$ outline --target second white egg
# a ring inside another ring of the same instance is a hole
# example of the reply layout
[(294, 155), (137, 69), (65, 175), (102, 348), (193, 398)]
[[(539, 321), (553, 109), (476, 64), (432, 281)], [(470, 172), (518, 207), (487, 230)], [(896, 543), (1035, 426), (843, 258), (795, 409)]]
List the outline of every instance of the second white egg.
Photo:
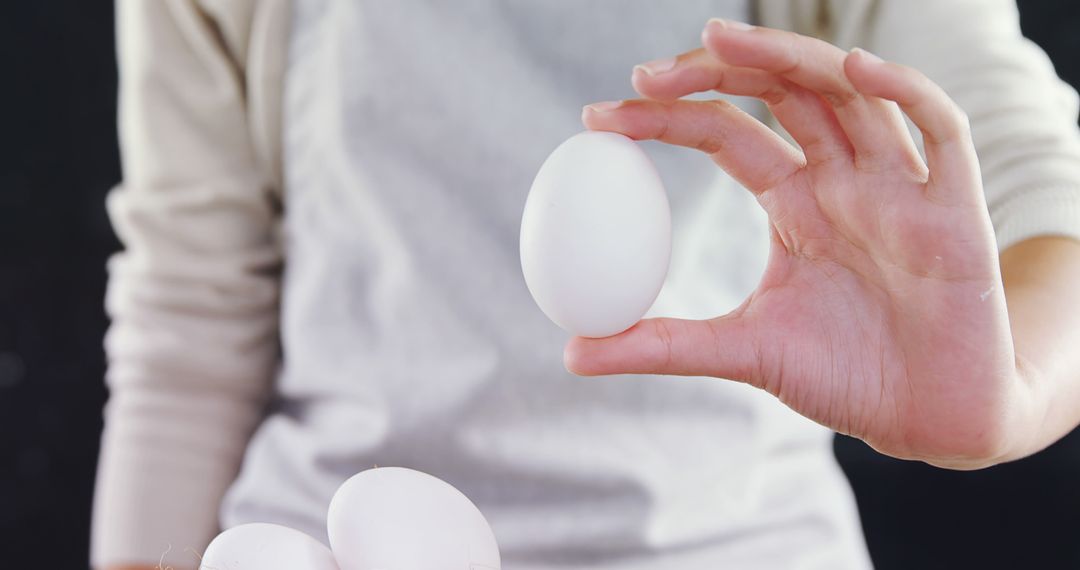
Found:
[(606, 337), (622, 332), (638, 321), (654, 303), (667, 275), (671, 250), (671, 217), (667, 196), (655, 166), (639, 145), (621, 134), (589, 131), (573, 136), (556, 148), (542, 165), (529, 192), (522, 219), (520, 243), (521, 264), (527, 285), (538, 306), (552, 321), (572, 334), (589, 337)]
[(299, 531), (279, 525), (266, 523), (249, 523), (230, 528), (221, 533), (211, 542), (202, 558), (199, 570), (339, 570), (333, 555), (327, 547), (313, 538)]
[(463, 494), (448, 483), (422, 472), (398, 467), (383, 467), (365, 471), (351, 477), (337, 491), (331, 501), (328, 514), (328, 531), (332, 550), (342, 570), (500, 570), (501, 562), (497, 543), (491, 528), (477, 507)]

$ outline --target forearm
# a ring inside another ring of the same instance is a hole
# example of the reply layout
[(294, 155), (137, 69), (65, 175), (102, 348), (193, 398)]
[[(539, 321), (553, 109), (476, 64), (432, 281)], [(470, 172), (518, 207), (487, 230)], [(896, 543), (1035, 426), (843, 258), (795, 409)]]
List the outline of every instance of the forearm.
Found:
[(281, 4), (235, 0), (206, 9), (205, 2), (124, 0), (117, 3), (117, 35), (120, 70), (120, 138), (124, 170), (124, 184), (109, 196), (109, 216), (126, 249), (111, 260), (107, 308), (112, 322), (106, 343), (110, 399), (106, 412), (92, 530), (92, 565), (99, 569), (140, 565), (185, 570), (198, 564), (196, 553), (216, 535), (221, 498), (237, 474), (248, 439), (260, 419), (279, 358), (277, 327), (279, 274), (282, 259), (278, 231), (280, 215), (270, 173), (252, 150), (269, 146), (255, 135), (273, 130), (257, 121), (263, 113), (249, 104), (271, 85), (265, 76), (244, 67), (250, 61), (260, 61), (265, 46), (254, 39), (256, 5)]
[(1024, 411), (1018, 415), (1019, 423), (1010, 430), (1012, 440), (1006, 460), (1017, 459), (1039, 451), (1074, 429), (1080, 422), (1080, 242), (1069, 238), (1048, 237), (1026, 240), (1007, 249), (1001, 256), (1001, 264), (1010, 321), (1016, 354)]

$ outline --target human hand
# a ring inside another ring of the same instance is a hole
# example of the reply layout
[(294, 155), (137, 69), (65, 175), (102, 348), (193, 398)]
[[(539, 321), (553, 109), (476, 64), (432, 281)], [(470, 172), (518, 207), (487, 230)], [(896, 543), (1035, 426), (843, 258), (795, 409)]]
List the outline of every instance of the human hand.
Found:
[[(734, 312), (710, 320), (646, 319), (622, 334), (603, 339), (573, 338), (566, 347), (565, 360), (569, 370), (584, 375), (643, 373), (712, 376), (742, 381), (770, 392), (798, 412), (832, 429), (859, 437), (883, 453), (956, 468), (983, 467), (1012, 457), (1010, 432), (1033, 415), (1022, 367), (1015, 356), (994, 235), (983, 193), (980, 172), (966, 117), (944, 92), (919, 72), (856, 50), (849, 54), (824, 42), (791, 33), (713, 19), (702, 34), (705, 48), (635, 68), (633, 85), (645, 99), (587, 106), (582, 120), (589, 129), (620, 132), (634, 139), (653, 139), (703, 150), (754, 194), (769, 216), (772, 248), (767, 268), (757, 290)], [(687, 94), (709, 90), (761, 98), (801, 148), (802, 152), (729, 103), (676, 100)], [(927, 162), (922, 161), (903, 121), (900, 109), (922, 130)]]

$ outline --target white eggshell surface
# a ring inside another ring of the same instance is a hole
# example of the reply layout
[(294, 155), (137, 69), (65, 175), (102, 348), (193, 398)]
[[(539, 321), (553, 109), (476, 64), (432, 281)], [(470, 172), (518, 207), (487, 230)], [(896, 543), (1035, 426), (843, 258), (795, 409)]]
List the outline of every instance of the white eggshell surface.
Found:
[(621, 134), (589, 131), (575, 135), (556, 148), (540, 168), (526, 200), (521, 226), (520, 253), (525, 282), (539, 307), (553, 322), (572, 334), (589, 337), (606, 337), (622, 332), (638, 321), (654, 303), (667, 274), (671, 250), (671, 215), (666, 193), (655, 166), (639, 145)]
[(449, 484), (433, 476), (406, 468), (384, 467), (362, 472), (348, 479), (333, 496), (328, 513), (328, 529), (331, 548), (342, 570), (500, 570), (501, 562), (494, 534), (480, 511), (466, 496)]
[(334, 558), (329, 549), (313, 538), (299, 531), (283, 526), (266, 523), (250, 523), (227, 529), (217, 536), (207, 548), (200, 565), (200, 570), (339, 570)]

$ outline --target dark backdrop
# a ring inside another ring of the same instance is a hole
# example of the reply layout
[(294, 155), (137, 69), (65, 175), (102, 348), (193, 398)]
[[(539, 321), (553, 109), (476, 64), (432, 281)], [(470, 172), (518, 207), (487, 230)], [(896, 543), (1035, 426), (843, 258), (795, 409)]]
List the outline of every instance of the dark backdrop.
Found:
[[(120, 179), (115, 134), (115, 81), (112, 10), (110, 0), (11, 0), (0, 5), (0, 66), (5, 78), (0, 85), (0, 568), (85, 569), (90, 505), (104, 393), (101, 338), (107, 323), (102, 309), (107, 255), (118, 247), (104, 215), (104, 193)], [(835, 448), (857, 494), (871, 550), (879, 569), (944, 568), (1080, 568), (1080, 435), (1074, 434), (1045, 452), (1023, 461), (975, 473), (948, 472), (880, 456), (855, 439), (839, 438)], [(1021, 0), (1025, 31), (1054, 55), (1060, 73), (1076, 85), (1080, 79), (1080, 3), (1058, 0)]]

